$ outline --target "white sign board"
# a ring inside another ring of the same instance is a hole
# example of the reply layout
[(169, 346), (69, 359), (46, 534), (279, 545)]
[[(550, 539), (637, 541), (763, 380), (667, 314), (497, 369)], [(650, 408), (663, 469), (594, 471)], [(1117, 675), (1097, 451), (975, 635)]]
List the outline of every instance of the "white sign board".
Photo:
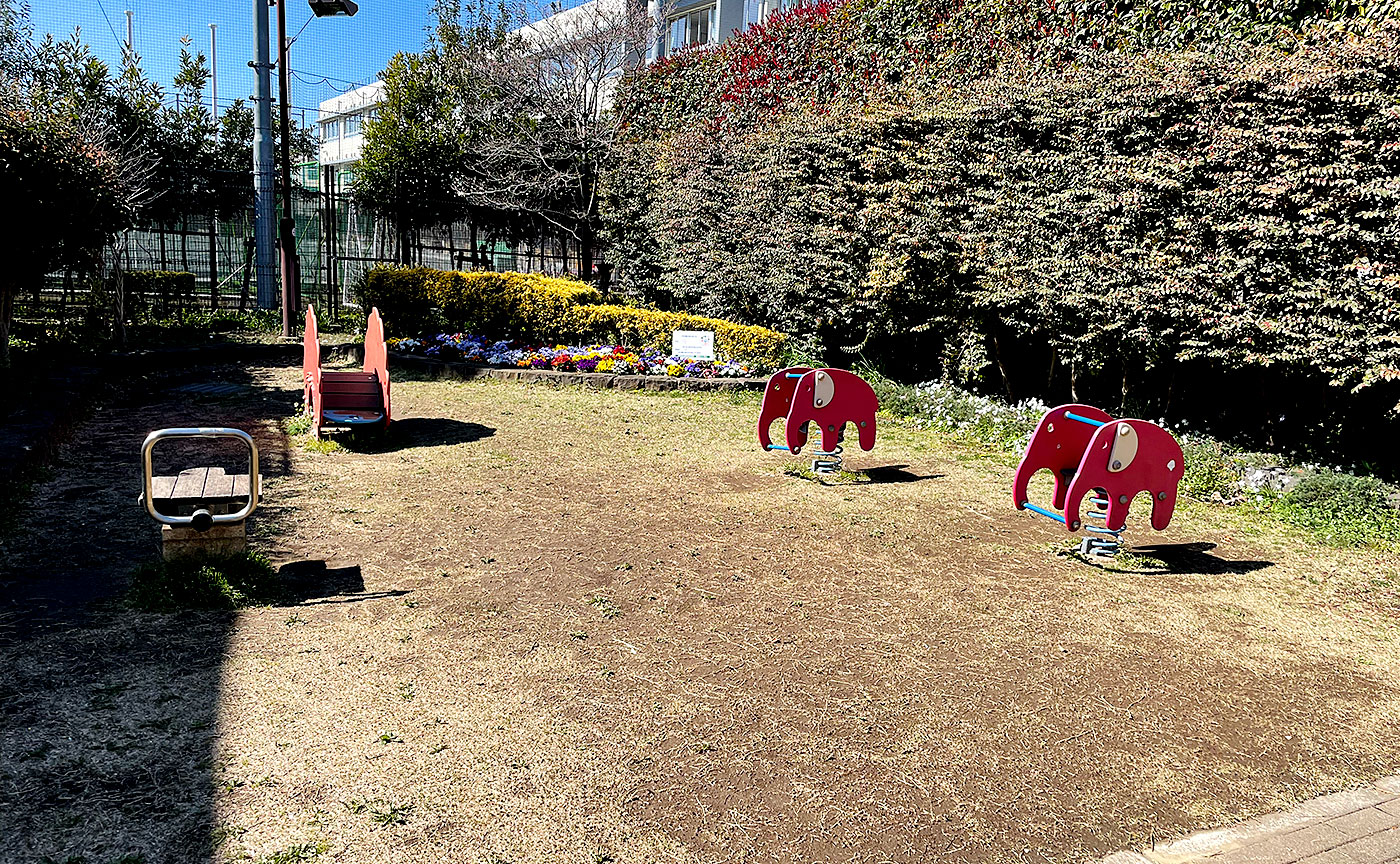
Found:
[(710, 331), (685, 331), (679, 330), (673, 332), (672, 355), (680, 358), (692, 360), (714, 360), (714, 333)]

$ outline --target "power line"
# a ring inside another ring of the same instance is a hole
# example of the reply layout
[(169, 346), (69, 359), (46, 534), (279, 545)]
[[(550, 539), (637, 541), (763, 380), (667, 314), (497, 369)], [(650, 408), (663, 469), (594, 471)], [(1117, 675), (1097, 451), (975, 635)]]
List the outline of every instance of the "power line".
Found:
[(122, 39), (118, 35), (107, 14), (101, 0), (98, 0), (98, 6), (101, 13), (109, 28), (109, 30), (119, 45), (122, 43)]
[(298, 70), (292, 69), (294, 74), (302, 73), (357, 86), (365, 86), (368, 82), (340, 78), (322, 73), (310, 72), (303, 70)]
[[(366, 85), (359, 82), (348, 81), (330, 76), (310, 74), (316, 77), (309, 77), (293, 69), (290, 74), (303, 83), (313, 86), (324, 86), (334, 91), (342, 94), (349, 93)], [(331, 80), (341, 81), (350, 85), (343, 89), (331, 83)]]

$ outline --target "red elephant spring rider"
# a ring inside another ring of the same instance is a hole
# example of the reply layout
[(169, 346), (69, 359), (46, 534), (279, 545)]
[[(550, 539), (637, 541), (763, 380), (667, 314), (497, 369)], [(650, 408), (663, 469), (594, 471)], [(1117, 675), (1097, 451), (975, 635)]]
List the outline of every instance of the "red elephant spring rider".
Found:
[[(1151, 527), (1163, 531), (1171, 520), (1184, 467), (1183, 451), (1173, 436), (1156, 424), (1136, 419), (1116, 420), (1093, 406), (1071, 404), (1052, 409), (1041, 420), (1016, 471), (1013, 487), (1015, 506), (1059, 521), (1072, 533), (1083, 527), (1091, 534), (1081, 542), (1080, 552), (1108, 558), (1118, 551), (1131, 500), (1146, 490), (1152, 497)], [(1060, 513), (1029, 503), (1027, 494), (1030, 478), (1041, 469), (1050, 469), (1054, 475), (1053, 505)], [(1091, 506), (1081, 517), (1081, 505), (1088, 495)], [(1102, 525), (1084, 524), (1084, 519), (1102, 521)]]
[[(808, 442), (808, 424), (815, 423), (821, 436), (820, 448), (814, 451), (813, 472), (830, 475), (841, 470), (844, 434), (847, 422), (855, 425), (861, 450), (870, 451), (875, 444), (878, 400), (871, 386), (853, 373), (844, 370), (792, 367), (775, 373), (766, 385), (758, 423), (758, 439), (765, 450), (784, 450), (797, 455)], [(779, 417), (785, 418), (785, 445), (772, 444), (769, 426)]]

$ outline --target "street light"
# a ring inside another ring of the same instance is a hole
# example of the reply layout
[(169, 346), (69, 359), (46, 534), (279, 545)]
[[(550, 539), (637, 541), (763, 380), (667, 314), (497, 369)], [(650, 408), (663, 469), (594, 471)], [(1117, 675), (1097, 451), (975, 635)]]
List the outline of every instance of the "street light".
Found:
[(309, 5), (315, 17), (348, 16), (354, 16), (358, 10), (358, 5), (350, 0), (308, 0)]
[[(289, 79), (288, 50), (290, 46), (286, 36), (286, 0), (267, 0), (277, 6), (279, 55), (278, 62), (279, 78), (282, 179), (284, 189), (283, 210), (279, 235), (279, 245), (281, 254), (282, 302), (282, 335), (289, 338), (292, 334), (294, 307), (299, 305), (299, 265), (295, 246), (290, 154)], [(358, 5), (352, 0), (307, 0), (314, 17), (353, 16), (358, 12)]]

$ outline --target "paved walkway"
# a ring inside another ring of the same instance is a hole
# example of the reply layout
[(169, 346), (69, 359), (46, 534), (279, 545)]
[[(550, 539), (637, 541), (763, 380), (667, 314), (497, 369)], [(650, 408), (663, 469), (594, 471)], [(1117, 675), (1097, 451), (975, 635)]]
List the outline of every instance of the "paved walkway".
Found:
[(1226, 828), (1204, 832), (1146, 850), (1114, 853), (1103, 860), (1103, 864), (1387, 864), (1400, 861), (1400, 775), (1380, 780), (1370, 788), (1337, 793), (1303, 803), (1287, 811), (1266, 815)]

